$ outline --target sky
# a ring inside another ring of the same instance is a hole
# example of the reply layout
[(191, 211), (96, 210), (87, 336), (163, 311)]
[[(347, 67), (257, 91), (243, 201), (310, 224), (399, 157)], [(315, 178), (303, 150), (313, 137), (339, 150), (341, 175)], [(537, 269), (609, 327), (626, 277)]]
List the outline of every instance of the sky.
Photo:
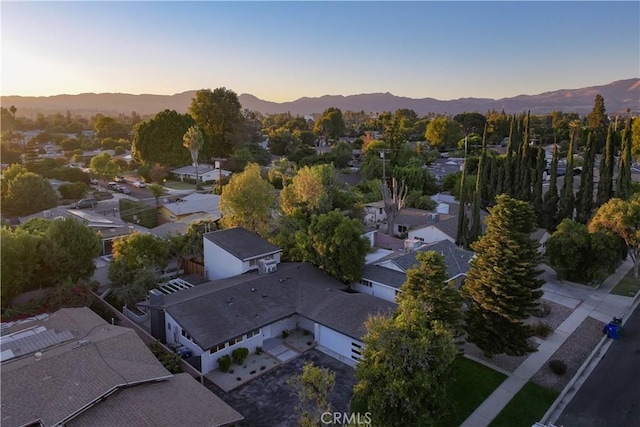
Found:
[(222, 87), (278, 103), (306, 97), (384, 92), (412, 98), (456, 99), (461, 97), (498, 98), (607, 84), (617, 80), (640, 77), (640, 1), (608, 2), (461, 2), (380, 2), (362, 1), (340, 2), (99, 2), (0, 2), (1, 43), (1, 94), (29, 96), (109, 92), (170, 95), (190, 90)]

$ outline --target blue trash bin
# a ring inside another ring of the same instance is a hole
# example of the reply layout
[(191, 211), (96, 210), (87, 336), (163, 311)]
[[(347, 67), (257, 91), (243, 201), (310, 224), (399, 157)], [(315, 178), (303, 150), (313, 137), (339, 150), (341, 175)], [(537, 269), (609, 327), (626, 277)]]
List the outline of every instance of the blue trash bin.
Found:
[(618, 339), (619, 337), (619, 330), (620, 326), (616, 323), (610, 322), (607, 326), (607, 336), (610, 338), (614, 339)]

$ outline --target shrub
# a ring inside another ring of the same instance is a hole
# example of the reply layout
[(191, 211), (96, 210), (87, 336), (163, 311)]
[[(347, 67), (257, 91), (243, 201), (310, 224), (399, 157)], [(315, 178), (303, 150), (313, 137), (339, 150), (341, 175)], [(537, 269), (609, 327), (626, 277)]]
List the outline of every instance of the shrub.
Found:
[(566, 372), (567, 368), (566, 364), (563, 360), (553, 359), (548, 362), (549, 367), (554, 374), (558, 375), (562, 375)]
[(266, 366), (262, 365), (260, 368), (260, 370), (265, 370), (266, 368)]
[(541, 322), (536, 323), (538, 324), (531, 325), (531, 329), (533, 334), (538, 337), (543, 338), (547, 337), (552, 331), (552, 329), (548, 324)]
[(258, 355), (262, 354), (263, 351), (261, 346), (256, 346), (255, 353), (257, 355)]
[(257, 372), (254, 370), (253, 370), (249, 372), (251, 373), (249, 374), (253, 375)]
[(282, 337), (283, 339), (289, 336), (289, 331), (287, 330), (283, 330), (282, 333)]
[(541, 302), (535, 312), (532, 315), (538, 318), (543, 318), (549, 315), (551, 311), (551, 308), (549, 304), (545, 302)]
[(218, 357), (217, 363), (218, 361), (218, 366), (221, 372), (227, 372), (229, 369), (231, 365), (231, 357), (228, 355), (226, 355), (219, 358)]
[(234, 350), (233, 350), (232, 354), (232, 358), (235, 364), (242, 365), (249, 353), (249, 352), (248, 348), (242, 347)]

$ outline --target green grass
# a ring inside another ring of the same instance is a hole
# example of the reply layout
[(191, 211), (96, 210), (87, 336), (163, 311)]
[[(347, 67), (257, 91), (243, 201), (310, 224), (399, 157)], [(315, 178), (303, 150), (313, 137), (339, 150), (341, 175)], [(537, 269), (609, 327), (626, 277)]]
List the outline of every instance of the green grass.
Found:
[(459, 357), (454, 363), (454, 378), (449, 393), (449, 397), (452, 401), (454, 405), (454, 413), (445, 421), (444, 425), (454, 427), (461, 425), (464, 421), (506, 378), (505, 375), (483, 365), (463, 357)]
[(173, 189), (195, 189), (195, 184), (187, 183), (189, 182), (173, 181), (168, 181), (163, 185), (166, 187)]
[(531, 382), (528, 382), (513, 398), (494, 420), (489, 427), (529, 427), (540, 420), (558, 396), (557, 392), (545, 388)]
[(611, 292), (612, 294), (633, 297), (640, 289), (640, 279), (633, 278), (633, 268), (628, 274), (621, 279)]

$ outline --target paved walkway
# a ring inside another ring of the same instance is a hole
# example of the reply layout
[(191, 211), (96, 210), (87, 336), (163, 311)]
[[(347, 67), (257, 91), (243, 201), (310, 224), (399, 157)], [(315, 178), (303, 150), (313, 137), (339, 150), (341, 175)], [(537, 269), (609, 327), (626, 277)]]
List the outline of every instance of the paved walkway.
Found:
[(595, 290), (588, 289), (584, 286), (565, 282), (558, 282), (551, 270), (545, 267), (541, 277), (549, 282), (543, 286), (546, 298), (575, 309), (573, 313), (550, 335), (539, 346), (538, 351), (531, 354), (463, 423), (462, 427), (479, 427), (488, 426), (491, 422), (502, 410), (519, 390), (525, 385), (552, 356), (555, 352), (588, 316), (593, 317), (604, 322), (609, 322), (614, 316), (621, 317), (632, 303), (632, 298), (608, 294), (618, 282), (633, 267), (633, 263), (629, 257), (620, 267)]

